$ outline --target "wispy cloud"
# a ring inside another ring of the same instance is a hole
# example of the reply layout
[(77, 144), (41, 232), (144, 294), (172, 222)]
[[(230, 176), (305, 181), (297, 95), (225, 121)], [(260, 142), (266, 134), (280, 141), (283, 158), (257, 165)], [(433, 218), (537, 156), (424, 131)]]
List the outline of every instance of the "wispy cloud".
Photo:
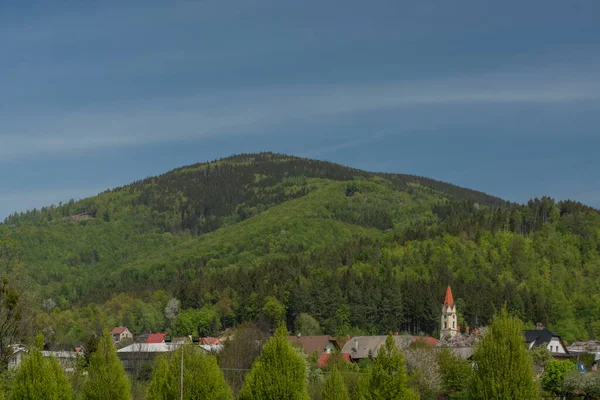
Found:
[(472, 106), (490, 104), (517, 106), (524, 104), (568, 103), (578, 101), (594, 101), (600, 99), (600, 79), (544, 79), (537, 75), (525, 76), (489, 75), (480, 77), (441, 79), (417, 82), (392, 82), (359, 84), (274, 87), (173, 99), (160, 99), (139, 103), (129, 104), (118, 109), (97, 109), (68, 113), (39, 115), (34, 119), (18, 120), (5, 115), (7, 123), (0, 127), (0, 157), (5, 160), (47, 153), (51, 154), (172, 141), (189, 140), (232, 134), (254, 134), (270, 127), (342, 117), (356, 113), (400, 109), (426, 109), (433, 106)]
[(335, 152), (341, 150), (355, 147), (370, 144), (375, 143), (379, 141), (387, 135), (381, 133), (379, 134), (375, 134), (363, 139), (357, 139), (344, 141), (340, 143), (336, 143), (331, 145), (327, 145), (316, 148), (311, 149), (304, 152), (299, 155), (306, 157), (314, 157), (329, 153)]

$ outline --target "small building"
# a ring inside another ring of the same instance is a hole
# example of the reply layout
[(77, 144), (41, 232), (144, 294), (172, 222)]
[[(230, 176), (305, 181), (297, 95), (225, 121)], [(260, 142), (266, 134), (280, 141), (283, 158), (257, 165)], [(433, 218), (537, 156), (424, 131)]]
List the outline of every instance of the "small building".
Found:
[(587, 353), (600, 354), (600, 340), (591, 340), (586, 342), (582, 341), (576, 341), (566, 348), (570, 352)]
[[(45, 357), (55, 357), (59, 362), (62, 367), (65, 371), (73, 371), (79, 354), (73, 351), (42, 351), (41, 354)], [(22, 361), (28, 350), (23, 346), (18, 345), (13, 347), (13, 352), (9, 360), (8, 369), (15, 369), (19, 367)]]
[(216, 353), (220, 352), (223, 348), (223, 345), (219, 343), (220, 344), (199, 344), (199, 347), (205, 351), (209, 353)]
[(110, 333), (112, 337), (115, 344), (117, 344), (126, 339), (133, 339), (133, 334), (129, 331), (127, 327), (119, 326), (114, 328), (113, 328)]
[(152, 363), (156, 356), (174, 351), (182, 345), (178, 344), (168, 344), (163, 342), (161, 343), (135, 343), (118, 350), (117, 349), (117, 354), (120, 360), (123, 364), (127, 372), (134, 374), (141, 370), (145, 363), (146, 364)]
[(203, 337), (205, 338), (200, 338), (199, 341), (201, 345), (212, 345), (210, 346), (218, 345), (222, 344), (220, 338), (212, 337)]
[[(352, 361), (357, 362), (366, 358), (373, 358), (377, 357), (378, 352), (381, 347), (385, 345), (386, 340), (388, 336), (384, 335), (378, 336), (356, 336), (347, 341), (341, 350), (342, 354), (348, 354)], [(408, 347), (414, 340), (412, 336), (404, 335), (395, 335), (393, 337), (395, 346), (401, 349)]]
[[(328, 361), (333, 354), (334, 353), (323, 353), (317, 362), (317, 367), (322, 369), (323, 368), (327, 367), (328, 363)], [(346, 353), (342, 353), (341, 355), (343, 359), (347, 361), (352, 362), (352, 360), (350, 354)]]
[(310, 355), (316, 354), (320, 358), (322, 354), (330, 354), (340, 350), (340, 345), (336, 338), (328, 335), (321, 335), (307, 336), (298, 335), (294, 336), (288, 336), (288, 339), (292, 345), (295, 345), (301, 348), (305, 354)]
[(533, 349), (534, 347), (543, 346), (547, 348), (555, 358), (569, 358), (569, 352), (560, 335), (550, 331), (543, 327), (542, 323), (538, 323), (535, 330), (524, 330), (525, 341), (529, 350)]
[(165, 339), (168, 335), (164, 333), (151, 333), (146, 340), (147, 345), (148, 344), (158, 344), (165, 343)]
[(18, 344), (10, 346), (12, 353), (9, 359), (8, 365), (8, 369), (15, 369), (19, 367), (21, 363), (23, 358), (27, 353), (27, 349), (23, 346), (19, 344)]

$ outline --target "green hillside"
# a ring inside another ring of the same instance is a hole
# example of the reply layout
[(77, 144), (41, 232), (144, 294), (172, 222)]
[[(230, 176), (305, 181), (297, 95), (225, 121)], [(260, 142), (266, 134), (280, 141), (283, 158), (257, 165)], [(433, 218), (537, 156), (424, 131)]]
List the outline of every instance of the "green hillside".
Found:
[[(7, 260), (20, 260), (31, 279), (31, 292), (37, 294), (40, 306), (36, 318), (38, 328), (62, 343), (76, 343), (105, 328), (124, 323), (136, 333), (169, 330), (175, 334), (208, 333), (249, 320), (270, 320), (274, 306), (285, 307), (285, 318), (291, 330), (299, 313), (308, 313), (318, 321), (323, 331), (333, 334), (357, 332), (378, 333), (402, 330), (435, 334), (445, 285), (453, 285), (462, 325), (483, 326), (504, 303), (528, 323), (543, 322), (569, 339), (600, 336), (600, 213), (577, 203), (535, 199), (525, 205), (511, 204), (486, 194), (425, 178), (405, 175), (370, 173), (330, 163), (270, 153), (246, 154), (178, 169), (85, 199), (10, 216), (0, 227), (0, 266), (9, 274)], [(171, 297), (180, 300), (179, 316), (169, 320), (163, 311)]]

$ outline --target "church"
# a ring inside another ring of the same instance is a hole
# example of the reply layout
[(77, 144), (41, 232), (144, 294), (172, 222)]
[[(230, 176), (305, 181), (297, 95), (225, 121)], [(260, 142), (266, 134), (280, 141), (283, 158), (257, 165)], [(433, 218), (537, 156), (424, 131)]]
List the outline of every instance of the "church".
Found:
[(442, 310), (440, 332), (440, 340), (442, 340), (456, 336), (459, 331), (457, 324), (457, 313), (450, 285), (446, 290), (445, 298), (443, 303)]

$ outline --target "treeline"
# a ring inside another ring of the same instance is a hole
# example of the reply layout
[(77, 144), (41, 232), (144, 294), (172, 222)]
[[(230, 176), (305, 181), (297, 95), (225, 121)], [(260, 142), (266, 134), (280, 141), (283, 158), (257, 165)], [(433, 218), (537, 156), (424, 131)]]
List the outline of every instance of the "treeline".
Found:
[[(549, 217), (543, 225), (525, 235), (511, 230), (510, 224), (484, 225), (496, 220), (494, 209), (481, 214), (471, 205), (472, 214), (484, 222), (474, 232), (470, 223), (460, 228), (439, 211), (434, 211), (427, 235), (419, 240), (406, 238), (414, 226), (386, 237), (357, 237), (319, 251), (310, 251), (292, 243), (282, 253), (268, 254), (249, 265), (214, 264), (216, 255), (191, 258), (181, 263), (168, 266), (160, 273), (146, 275), (129, 270), (119, 275), (123, 290), (130, 287), (130, 294), (117, 296), (99, 306), (92, 304), (74, 307), (49, 307), (39, 316), (40, 328), (50, 329), (58, 340), (74, 343), (113, 325), (127, 325), (136, 333), (172, 330), (178, 334), (209, 335), (218, 330), (233, 327), (247, 321), (270, 320), (268, 307), (281, 309), (288, 328), (294, 331), (300, 314), (308, 314), (317, 322), (320, 332), (336, 335), (355, 334), (384, 334), (393, 330), (437, 335), (440, 309), (446, 285), (451, 284), (456, 299), (461, 328), (487, 326), (493, 314), (505, 304), (531, 327), (540, 322), (563, 335), (567, 341), (600, 337), (600, 295), (597, 290), (600, 285), (600, 219), (595, 211), (551, 203)], [(165, 309), (170, 298), (175, 298), (184, 314), (178, 319), (166, 318)], [(462, 202), (445, 208), (464, 210)], [(539, 203), (534, 200), (520, 212)]]

